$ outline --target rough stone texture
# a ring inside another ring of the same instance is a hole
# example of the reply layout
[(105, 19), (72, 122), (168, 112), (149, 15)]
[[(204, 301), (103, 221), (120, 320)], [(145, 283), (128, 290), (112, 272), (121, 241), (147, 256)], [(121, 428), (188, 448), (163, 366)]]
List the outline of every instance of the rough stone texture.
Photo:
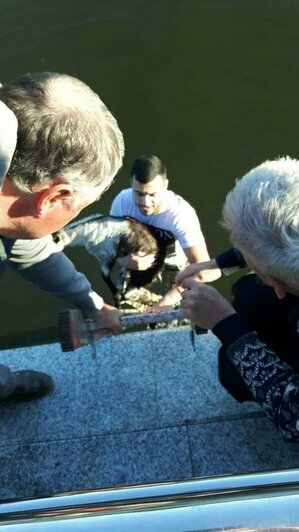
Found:
[(59, 344), (1, 351), (1, 362), (15, 369), (32, 368), (50, 373), (56, 382), (53, 394), (38, 401), (23, 403), (0, 401), (1, 430), (0, 441), (1, 499), (36, 496), (75, 490), (183, 479), (218, 474), (277, 469), (297, 466), (299, 457), (297, 446), (285, 443), (256, 404), (241, 405), (234, 401), (217, 382), (217, 357), (218, 341), (211, 333), (197, 336), (193, 348), (188, 327), (129, 333), (104, 339), (96, 343), (97, 359), (93, 358), (90, 346), (70, 353), (62, 353)]

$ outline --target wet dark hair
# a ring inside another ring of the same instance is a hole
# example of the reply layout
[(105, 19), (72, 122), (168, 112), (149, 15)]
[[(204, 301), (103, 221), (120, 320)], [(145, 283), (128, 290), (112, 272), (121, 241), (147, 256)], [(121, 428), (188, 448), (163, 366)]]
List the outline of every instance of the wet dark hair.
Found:
[(153, 235), (150, 229), (145, 225), (133, 219), (130, 219), (130, 231), (122, 237), (119, 243), (117, 250), (117, 256), (122, 257), (127, 255), (131, 253), (142, 252), (146, 253), (144, 255), (157, 254), (159, 250), (158, 243), (156, 239)]
[(166, 245), (163, 239), (158, 239), (157, 236), (156, 229), (130, 218), (130, 232), (122, 237), (117, 248), (117, 257), (125, 256), (131, 253), (142, 252), (146, 255), (155, 254), (156, 258), (154, 264), (146, 270), (130, 270), (131, 285), (138, 288), (151, 283), (163, 266), (166, 255)]
[(166, 167), (158, 157), (154, 155), (150, 155), (148, 156), (142, 155), (135, 160), (131, 168), (131, 178), (135, 178), (139, 182), (144, 184), (149, 182), (156, 178), (159, 174), (163, 179), (167, 179), (167, 172)]

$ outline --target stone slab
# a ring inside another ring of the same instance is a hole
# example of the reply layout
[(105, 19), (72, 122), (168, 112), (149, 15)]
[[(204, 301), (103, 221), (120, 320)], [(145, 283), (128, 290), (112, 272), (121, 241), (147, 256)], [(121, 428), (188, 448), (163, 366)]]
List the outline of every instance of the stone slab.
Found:
[(128, 333), (96, 342), (96, 358), (92, 358), (92, 349), (88, 346), (69, 353), (62, 353), (58, 344), (6, 350), (1, 352), (0, 361), (14, 369), (30, 368), (47, 372), (55, 379), (55, 389), (52, 394), (38, 401), (23, 403), (0, 401), (0, 467), (1, 473), (0, 498), (30, 497), (75, 490), (182, 479), (219, 474), (296, 467), (299, 461), (297, 445), (285, 444), (259, 406), (254, 404), (241, 405), (234, 401), (219, 384), (217, 374), (217, 351), (220, 343), (211, 333), (195, 337), (195, 350), (191, 344), (189, 327)]

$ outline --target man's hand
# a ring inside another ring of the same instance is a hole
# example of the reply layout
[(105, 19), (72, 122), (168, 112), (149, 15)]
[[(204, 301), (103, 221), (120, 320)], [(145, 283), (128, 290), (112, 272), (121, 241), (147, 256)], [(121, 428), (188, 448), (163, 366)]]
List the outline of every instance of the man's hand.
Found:
[(151, 311), (154, 312), (162, 312), (166, 311), (173, 310), (174, 306), (175, 305), (181, 301), (181, 295), (182, 289), (176, 288), (178, 287), (173, 287), (157, 302), (152, 305)]
[(186, 269), (178, 273), (175, 280), (178, 286), (182, 285), (183, 281), (188, 278), (192, 278), (198, 282), (201, 283), (213, 282), (221, 277), (222, 273), (215, 259), (210, 260), (205, 262), (197, 263), (190, 264)]
[(136, 270), (141, 271), (149, 269), (154, 263), (157, 257), (153, 254), (149, 255), (145, 255), (141, 252), (136, 253), (132, 253), (125, 256), (117, 259), (117, 262), (120, 266), (130, 270)]
[(185, 316), (193, 321), (197, 325), (205, 329), (211, 329), (218, 323), (227, 317), (235, 313), (234, 309), (223, 296), (219, 294), (217, 290), (210, 286), (201, 283), (191, 278), (187, 278), (182, 284), (185, 290), (182, 294), (181, 308), (183, 309)]
[(106, 334), (112, 333), (116, 333), (121, 332), (122, 328), (119, 319), (123, 313), (116, 308), (105, 303), (102, 308), (102, 309), (93, 314), (92, 319), (98, 323), (101, 329), (105, 329)]

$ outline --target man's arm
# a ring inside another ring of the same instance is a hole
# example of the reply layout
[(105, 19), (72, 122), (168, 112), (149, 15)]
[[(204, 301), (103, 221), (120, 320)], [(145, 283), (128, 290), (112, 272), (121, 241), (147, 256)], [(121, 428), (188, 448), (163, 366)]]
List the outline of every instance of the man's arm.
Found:
[(203, 262), (206, 261), (210, 260), (210, 257), (207, 248), (206, 244), (203, 240), (201, 246), (197, 245), (194, 245), (190, 247), (186, 248), (183, 249), (187, 259), (190, 264)]
[(241, 268), (248, 267), (241, 253), (234, 246), (214, 258), (204, 262), (196, 261), (188, 266), (186, 269), (178, 273), (176, 280), (177, 285), (180, 286), (185, 279), (191, 277), (199, 282), (204, 283), (212, 282), (221, 277), (222, 273), (229, 275), (237, 271)]
[[(77, 271), (73, 263), (60, 251), (50, 236), (39, 239), (31, 240), (17, 240), (11, 248), (8, 263), (13, 269), (17, 271), (26, 279), (32, 282), (42, 289), (54, 296), (65, 300), (81, 309), (86, 316), (94, 319), (100, 323), (102, 327), (108, 328), (117, 331), (121, 330), (119, 319), (121, 312), (111, 306), (106, 304), (103, 300), (97, 293), (93, 291), (91, 286), (85, 275)], [(3, 239), (9, 249), (10, 239)]]
[[(161, 300), (153, 305), (152, 309), (156, 312), (163, 309), (164, 310), (169, 307), (172, 307), (181, 301), (181, 289), (177, 286), (172, 288), (165, 294)], [(191, 246), (183, 250), (189, 263), (192, 265), (194, 262), (194, 265), (203, 261), (209, 261), (209, 256), (207, 248), (204, 240), (201, 246)], [(214, 278), (211, 280), (215, 280)]]
[[(210, 261), (210, 258), (205, 240), (197, 214), (193, 207), (185, 201), (180, 199), (178, 203), (179, 206), (177, 212), (174, 214), (171, 231), (183, 250), (186, 257), (190, 265), (189, 268), (194, 264)], [(159, 302), (153, 305), (153, 310), (156, 311), (162, 310), (162, 308), (174, 306), (181, 301), (181, 290), (178, 282), (176, 287), (171, 288), (163, 297)]]

